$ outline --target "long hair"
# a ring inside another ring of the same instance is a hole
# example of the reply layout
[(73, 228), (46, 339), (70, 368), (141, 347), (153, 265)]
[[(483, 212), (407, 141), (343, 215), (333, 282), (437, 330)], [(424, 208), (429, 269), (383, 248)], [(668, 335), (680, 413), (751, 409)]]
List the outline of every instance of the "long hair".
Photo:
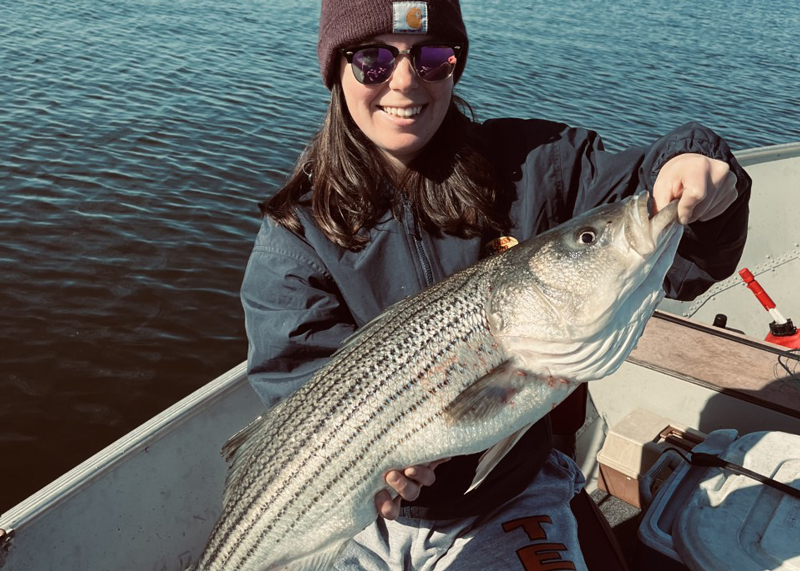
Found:
[(337, 81), (332, 88), (331, 102), (323, 124), (299, 158), (285, 185), (269, 200), (260, 205), (263, 214), (301, 236), (302, 228), (296, 212), (297, 206), (310, 204), (314, 221), (327, 238), (338, 245), (351, 250), (361, 250), (369, 240), (368, 231), (390, 207), (399, 218), (404, 195), (425, 230), (435, 235), (445, 233), (467, 238), (489, 231), (502, 231), (509, 227), (508, 213), (498, 196), (498, 188), (491, 165), (477, 138), (473, 121), (465, 115), (460, 106), (472, 114), (468, 104), (454, 95), (444, 120), (436, 134), (399, 177), (384, 155), (362, 132), (348, 114), (341, 84)]

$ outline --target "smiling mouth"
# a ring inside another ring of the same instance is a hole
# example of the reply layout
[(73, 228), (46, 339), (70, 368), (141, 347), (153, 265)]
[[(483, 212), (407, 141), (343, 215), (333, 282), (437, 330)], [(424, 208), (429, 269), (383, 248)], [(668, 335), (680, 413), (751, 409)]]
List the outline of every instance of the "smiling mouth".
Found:
[(425, 107), (425, 105), (420, 106), (408, 107), (403, 108), (399, 107), (380, 106), (380, 109), (387, 114), (402, 118), (410, 118), (420, 114)]

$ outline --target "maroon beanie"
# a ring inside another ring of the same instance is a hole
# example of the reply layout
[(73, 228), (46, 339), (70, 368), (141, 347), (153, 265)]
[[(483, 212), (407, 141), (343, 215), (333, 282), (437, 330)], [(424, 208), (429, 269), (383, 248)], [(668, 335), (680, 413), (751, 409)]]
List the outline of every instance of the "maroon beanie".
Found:
[(339, 48), (352, 47), (374, 36), (393, 33), (426, 34), (464, 45), (453, 77), (457, 81), (465, 65), (468, 46), (468, 39), (458, 0), (397, 1), (387, 0), (322, 0), (319, 31), (318, 54), (323, 81), (329, 89), (333, 86), (338, 69)]

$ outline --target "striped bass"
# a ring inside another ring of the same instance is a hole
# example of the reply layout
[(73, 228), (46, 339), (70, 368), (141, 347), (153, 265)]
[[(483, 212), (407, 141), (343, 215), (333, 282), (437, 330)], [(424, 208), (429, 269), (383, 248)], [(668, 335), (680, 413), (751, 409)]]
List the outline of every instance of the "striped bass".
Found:
[(346, 542), (378, 517), (373, 496), (387, 486), (383, 475), (391, 470), (485, 450), (472, 487), (478, 485), (525, 431), (582, 383), (614, 373), (633, 348), (663, 294), (662, 283), (673, 260), (683, 228), (677, 221), (676, 201), (651, 218), (648, 211), (648, 194), (643, 192), (617, 203), (601, 206), (506, 251), (486, 259), (393, 306), (352, 336), (307, 383), (231, 440), (223, 451), (233, 458), (224, 494), (223, 510), (197, 565), (197, 571), (322, 571), (330, 568)]

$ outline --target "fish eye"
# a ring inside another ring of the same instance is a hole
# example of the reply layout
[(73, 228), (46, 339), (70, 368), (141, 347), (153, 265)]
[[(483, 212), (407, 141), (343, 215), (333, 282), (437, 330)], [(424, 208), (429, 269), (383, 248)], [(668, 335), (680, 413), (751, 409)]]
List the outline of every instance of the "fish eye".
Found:
[(577, 236), (579, 243), (586, 245), (594, 243), (596, 241), (597, 235), (596, 231), (590, 228), (585, 228), (578, 231)]

